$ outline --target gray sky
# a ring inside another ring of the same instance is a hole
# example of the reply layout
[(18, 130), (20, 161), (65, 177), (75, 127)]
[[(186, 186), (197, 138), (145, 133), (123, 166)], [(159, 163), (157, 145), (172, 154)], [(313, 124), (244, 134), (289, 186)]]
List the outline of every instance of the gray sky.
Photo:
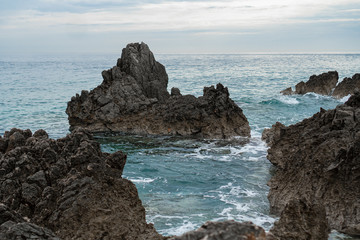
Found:
[(228, 0), (168, 1), (122, 0), (118, 1), (106, 0), (0, 0), (0, 54), (69, 53), (118, 53), (127, 43), (143, 41), (148, 44), (154, 53), (250, 53), (259, 52), (264, 53), (320, 52), (353, 52), (360, 53), (360, 0)]

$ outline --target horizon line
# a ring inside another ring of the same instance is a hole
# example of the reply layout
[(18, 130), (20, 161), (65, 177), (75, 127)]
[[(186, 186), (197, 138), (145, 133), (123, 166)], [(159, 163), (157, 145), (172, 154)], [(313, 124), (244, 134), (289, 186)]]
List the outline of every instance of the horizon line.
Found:
[[(312, 52), (308, 51), (304, 52), (241, 52), (231, 53), (227, 52), (221, 53), (217, 52), (213, 52), (203, 53), (205, 52), (194, 53), (184, 52), (186, 53), (166, 52), (160, 52), (152, 51), (154, 55), (311, 55), (315, 54), (324, 55), (344, 55), (348, 54), (353, 55), (359, 55), (360, 51), (347, 51), (341, 52), (343, 51), (327, 52)], [(28, 56), (32, 55), (37, 56), (48, 56), (55, 55), (53, 56), (76, 55), (109, 55), (109, 54), (113, 55), (119, 53), (111, 52), (113, 53), (107, 52), (51, 52), (45, 53), (43, 52), (39, 53), (35, 53), (27, 52), (25, 53), (0, 53), (0, 55), (5, 56)], [(119, 50), (120, 55), (122, 50)]]

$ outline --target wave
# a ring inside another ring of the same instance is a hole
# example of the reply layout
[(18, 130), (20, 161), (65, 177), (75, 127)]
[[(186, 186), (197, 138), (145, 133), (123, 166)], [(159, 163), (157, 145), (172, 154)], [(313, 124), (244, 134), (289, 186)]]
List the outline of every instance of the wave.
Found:
[(283, 103), (291, 105), (295, 105), (300, 103), (295, 97), (291, 96), (280, 96), (278, 100)]
[(138, 178), (129, 178), (129, 180), (135, 183), (150, 183), (155, 181), (156, 179), (157, 178), (151, 179), (153, 178), (144, 178), (140, 177)]
[(344, 103), (347, 101), (348, 101), (349, 97), (350, 99), (351, 94), (348, 95), (340, 99), (339, 98), (339, 102)]

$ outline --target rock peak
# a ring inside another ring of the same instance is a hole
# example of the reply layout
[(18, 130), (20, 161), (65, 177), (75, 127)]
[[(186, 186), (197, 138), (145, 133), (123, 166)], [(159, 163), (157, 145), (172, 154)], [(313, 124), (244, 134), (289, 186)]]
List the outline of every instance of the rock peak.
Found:
[(127, 75), (132, 76), (141, 87), (143, 91), (145, 96), (149, 98), (155, 98), (161, 101), (165, 100), (169, 97), (169, 93), (167, 91), (168, 80), (168, 76), (163, 65), (156, 61), (153, 54), (150, 50), (147, 44), (143, 43), (130, 43), (122, 50), (122, 54), (120, 60), (119, 58), (116, 66), (120, 68), (121, 72), (125, 72)]

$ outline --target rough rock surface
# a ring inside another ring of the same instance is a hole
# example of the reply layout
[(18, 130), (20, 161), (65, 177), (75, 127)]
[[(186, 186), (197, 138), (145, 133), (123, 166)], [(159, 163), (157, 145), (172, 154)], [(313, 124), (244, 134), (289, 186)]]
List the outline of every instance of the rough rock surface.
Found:
[(285, 125), (279, 122), (277, 122), (270, 128), (265, 128), (262, 134), (262, 140), (265, 141), (268, 145), (272, 145), (274, 143), (274, 139), (277, 139), (281, 137), (282, 131), (285, 127)]
[(279, 220), (275, 222), (273, 227), (270, 231), (277, 239), (282, 240), (327, 240), (330, 230), (326, 217), (325, 207), (319, 204), (315, 204), (304, 199), (291, 199), (287, 204), (282, 212)]
[(276, 214), (280, 214), (291, 199), (304, 198), (310, 201), (314, 201), (321, 205), (325, 206), (326, 214), (330, 227), (344, 233), (360, 235), (360, 118), (360, 94), (355, 94), (344, 104), (338, 106), (334, 109), (326, 111), (322, 109), (313, 116), (299, 123), (285, 127), (280, 126), (273, 130), (272, 139), (269, 143), (268, 158), (277, 168), (276, 174), (269, 180), (270, 191), (268, 197), (270, 203), (271, 211)]
[(355, 92), (360, 90), (360, 74), (358, 73), (357, 73), (351, 78), (344, 78), (336, 87), (332, 95), (336, 98), (342, 98), (350, 94), (354, 94)]
[(228, 138), (234, 136), (250, 136), (250, 128), (247, 120), (242, 111), (229, 97), (228, 89), (219, 83), (216, 87), (205, 87), (203, 96), (197, 98), (191, 95), (181, 95), (180, 90), (175, 88), (171, 90), (171, 96), (167, 91), (168, 78), (164, 66), (157, 62), (147, 45), (143, 43), (128, 44), (123, 51), (121, 57), (113, 68), (102, 72), (103, 82), (90, 92), (84, 91), (72, 98), (68, 104), (66, 112), (72, 129), (81, 127), (93, 132), (117, 132), (141, 134), (168, 135), (193, 135), (208, 138)]
[(3, 204), (0, 204), (0, 239), (4, 240), (9, 239), (36, 239), (43, 240), (47, 239), (52, 240), (59, 240), (54, 233), (50, 230), (31, 223), (26, 222), (20, 215), (9, 209)]
[(207, 222), (198, 229), (193, 231), (188, 232), (180, 236), (170, 238), (170, 240), (221, 240), (267, 240), (265, 231), (261, 227), (257, 226), (250, 222), (245, 222), (241, 223), (231, 220), (223, 222)]
[[(110, 154), (101, 152), (99, 143), (93, 140), (91, 135), (87, 131), (77, 130), (64, 138), (56, 140), (50, 139), (45, 131), (39, 130), (32, 134), (30, 130), (11, 129), (0, 138), (0, 202), (4, 204), (0, 207), (1, 231), (5, 239), (13, 239), (14, 234), (20, 231), (25, 231), (26, 236), (37, 236), (44, 239), (56, 238), (53, 234), (62, 239), (162, 239), (151, 224), (147, 224), (145, 220), (145, 211), (139, 198), (135, 185), (121, 176), (127, 156), (120, 152)], [(27, 219), (26, 223), (21, 219)]]
[(295, 87), (295, 91), (292, 91), (291, 87), (284, 90), (280, 92), (285, 95), (298, 94), (305, 94), (309, 92), (313, 92), (322, 95), (331, 95), (333, 89), (335, 88), (338, 81), (338, 73), (335, 71), (328, 71), (330, 72), (319, 74), (321, 75), (312, 75), (306, 83), (302, 81), (298, 83)]

